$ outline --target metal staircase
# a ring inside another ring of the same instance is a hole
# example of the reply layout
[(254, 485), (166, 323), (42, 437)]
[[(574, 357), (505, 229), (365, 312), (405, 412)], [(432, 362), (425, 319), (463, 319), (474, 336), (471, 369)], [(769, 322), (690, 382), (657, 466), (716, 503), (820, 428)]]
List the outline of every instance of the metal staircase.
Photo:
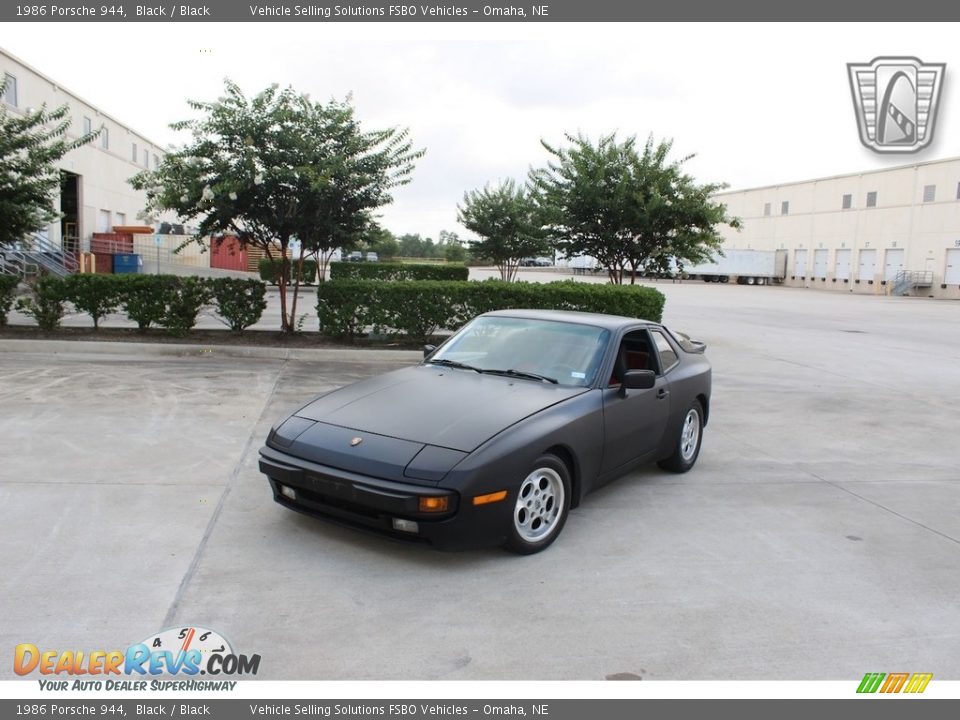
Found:
[(42, 270), (60, 277), (64, 277), (77, 271), (78, 265), (76, 255), (53, 243), (44, 234), (34, 233), (16, 246), (9, 248), (0, 248), (0, 274), (7, 274), (25, 277), (38, 275)]
[(915, 289), (932, 287), (933, 283), (933, 271), (915, 271), (899, 270), (893, 282), (891, 294), (897, 296), (907, 296)]

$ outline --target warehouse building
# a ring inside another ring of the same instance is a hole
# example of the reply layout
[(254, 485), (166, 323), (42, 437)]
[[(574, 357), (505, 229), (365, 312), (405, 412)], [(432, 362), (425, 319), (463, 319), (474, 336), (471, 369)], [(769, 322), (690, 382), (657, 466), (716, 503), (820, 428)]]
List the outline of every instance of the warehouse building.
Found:
[(730, 213), (744, 222), (740, 232), (724, 226), (724, 249), (784, 250), (788, 253), (785, 285), (861, 293), (922, 295), (946, 298), (960, 298), (960, 157), (884, 169), (717, 194), (716, 199), (725, 203)]
[(69, 106), (71, 123), (66, 137), (74, 139), (99, 128), (101, 133), (89, 143), (68, 153), (59, 163), (62, 173), (61, 193), (53, 201), (54, 208), (62, 212), (62, 218), (50, 225), (46, 234), (48, 240), (68, 251), (89, 250), (92, 233), (109, 233), (117, 226), (144, 225), (139, 216), (146, 204), (145, 194), (132, 188), (127, 181), (140, 170), (156, 168), (163, 153), (158, 145), (121, 122), (80, 98), (0, 47), (0, 77), (6, 77), (6, 90), (0, 100), (8, 113), (20, 114), (44, 104), (51, 109), (65, 105)]

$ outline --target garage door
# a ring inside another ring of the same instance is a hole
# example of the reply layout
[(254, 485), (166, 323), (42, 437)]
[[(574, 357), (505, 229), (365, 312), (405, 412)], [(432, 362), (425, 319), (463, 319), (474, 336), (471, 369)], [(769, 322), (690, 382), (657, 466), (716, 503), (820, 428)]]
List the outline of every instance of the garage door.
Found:
[(818, 278), (825, 278), (827, 273), (828, 250), (824, 249), (819, 249), (814, 251), (814, 268), (813, 277)]
[(884, 279), (888, 281), (894, 280), (898, 272), (904, 269), (904, 249), (887, 249), (885, 255), (885, 260)]
[(876, 250), (871, 249), (869, 250), (861, 250), (859, 254), (859, 266), (857, 279), (861, 281), (873, 281), (876, 264)]
[(839, 280), (848, 280), (850, 276), (851, 250), (847, 249), (842, 249), (835, 252), (835, 277)]
[(944, 283), (948, 285), (960, 285), (960, 249), (948, 249), (946, 259), (946, 269), (944, 277)]
[(794, 260), (794, 275), (800, 277), (805, 277), (807, 273), (807, 250), (796, 250)]

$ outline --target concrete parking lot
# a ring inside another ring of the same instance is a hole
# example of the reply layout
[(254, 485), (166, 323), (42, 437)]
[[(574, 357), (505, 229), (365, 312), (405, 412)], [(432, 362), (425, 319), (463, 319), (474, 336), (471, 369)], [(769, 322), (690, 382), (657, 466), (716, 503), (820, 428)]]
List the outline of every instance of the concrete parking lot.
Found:
[[(867, 671), (924, 671), (942, 679), (960, 679), (960, 454), (955, 436), (960, 380), (960, 305), (943, 301), (844, 295), (784, 288), (658, 283), (668, 297), (665, 323), (706, 342), (714, 368), (714, 404), (698, 466), (684, 476), (644, 468), (587, 498), (549, 551), (523, 559), (497, 551), (440, 553), (334, 527), (277, 507), (257, 469), (257, 452), (271, 424), (314, 393), (417, 360), (417, 354), (368, 351), (264, 351), (264, 357), (242, 357), (237, 349), (115, 348), (0, 342), (0, 522), (4, 540), (0, 545), (0, 648), (28, 642), (51, 648), (97, 649), (123, 647), (167, 626), (195, 623), (221, 631), (240, 652), (262, 654), (261, 679), (598, 679), (623, 673), (646, 679), (787, 679), (858, 680)], [(12, 677), (10, 663), (1, 663), (0, 678)]]

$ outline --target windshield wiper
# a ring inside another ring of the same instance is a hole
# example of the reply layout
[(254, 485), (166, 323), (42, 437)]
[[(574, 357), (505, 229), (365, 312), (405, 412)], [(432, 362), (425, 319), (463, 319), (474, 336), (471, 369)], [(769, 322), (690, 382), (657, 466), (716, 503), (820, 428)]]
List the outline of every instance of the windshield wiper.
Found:
[(558, 380), (554, 378), (536, 373), (511, 369), (504, 370), (486, 369), (481, 372), (492, 374), (510, 377), (538, 380), (548, 382), (552, 384), (558, 384)]
[(463, 363), (457, 361), (444, 358), (440, 358), (436, 359), (429, 359), (425, 361), (427, 363), (441, 365), (447, 367), (470, 370), (479, 373), (483, 373), (483, 370), (474, 366)]

